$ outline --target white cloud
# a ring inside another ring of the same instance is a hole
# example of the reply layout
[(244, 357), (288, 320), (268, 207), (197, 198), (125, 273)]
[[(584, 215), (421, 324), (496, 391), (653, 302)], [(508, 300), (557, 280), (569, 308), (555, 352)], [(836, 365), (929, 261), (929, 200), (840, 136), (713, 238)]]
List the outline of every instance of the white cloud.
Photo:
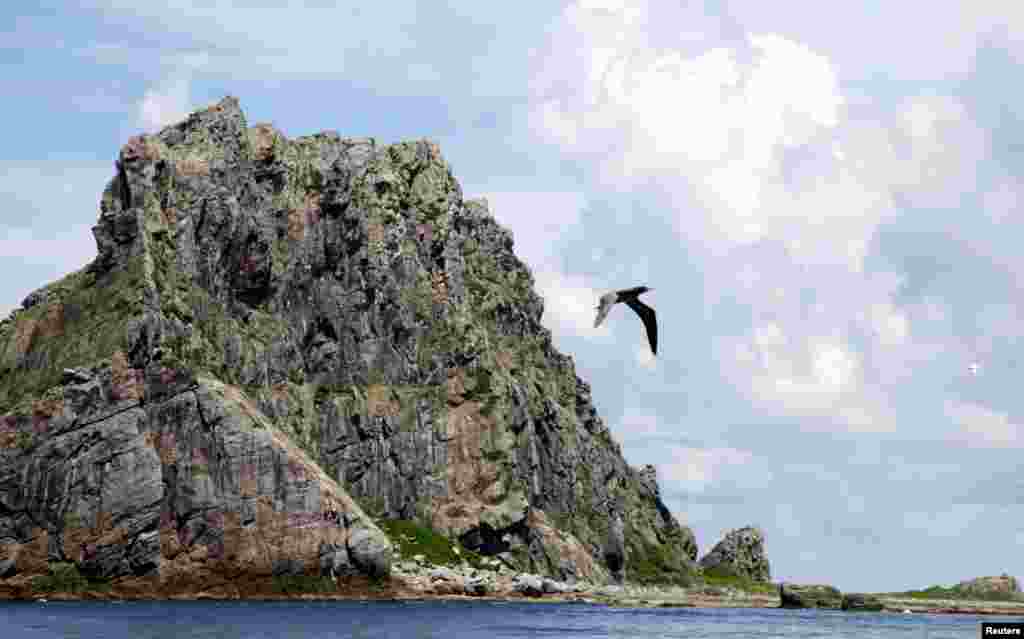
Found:
[(918, 206), (937, 208), (955, 208), (961, 205), (963, 196), (975, 192), (977, 182), (976, 167), (989, 155), (987, 134), (971, 119), (964, 106), (957, 99), (947, 96), (916, 96), (906, 103), (897, 123), (894, 135), (897, 139), (896, 155), (886, 167), (890, 188), (900, 189)]
[[(740, 47), (711, 46), (689, 57), (682, 50), (658, 50), (647, 43), (652, 15), (645, 21), (589, 11), (577, 4), (567, 9), (561, 32), (536, 81), (533, 123), (539, 134), (569, 151), (593, 156), (602, 170), (604, 183), (637, 182), (655, 175), (677, 200), (679, 225), (684, 236), (743, 243), (765, 238), (792, 240), (792, 248), (818, 245), (807, 233), (827, 234), (855, 259), (861, 258), (871, 224), (852, 235), (865, 204), (862, 185), (850, 171), (840, 172), (830, 183), (812, 183), (795, 196), (786, 192), (781, 153), (819, 143), (832, 144), (830, 131), (839, 125), (844, 98), (839, 91), (837, 75), (826, 58), (795, 42), (771, 33), (750, 35)], [(646, 15), (652, 7), (640, 2), (631, 11)], [(693, 202), (703, 208), (703, 215), (694, 215)], [(839, 219), (840, 224), (821, 224), (826, 219)], [(821, 255), (832, 255), (826, 246)]]
[[(839, 334), (814, 334), (813, 324), (793, 323), (793, 332), (785, 331), (783, 323), (758, 323), (747, 335), (718, 338), (716, 348), (721, 368), (734, 387), (748, 398), (758, 412), (802, 418), (802, 428), (812, 430), (838, 428), (856, 432), (891, 432), (897, 424), (886, 390), (880, 383), (904, 374), (905, 370), (871, 371), (881, 379), (873, 382), (867, 378), (863, 356)], [(893, 358), (910, 357), (912, 363), (925, 355), (908, 348), (897, 351)]]
[(778, 324), (770, 323), (755, 327), (752, 333), (745, 338), (733, 341), (734, 361), (745, 369), (745, 374), (750, 376), (754, 399), (764, 402), (782, 404), (786, 409), (801, 413), (831, 408), (840, 396), (856, 388), (859, 384), (860, 363), (857, 354), (840, 340), (831, 336), (800, 338), (785, 334)]
[(983, 447), (1016, 448), (1024, 446), (1024, 428), (1012, 420), (1008, 414), (995, 411), (976, 403), (947, 400), (944, 404), (944, 410), (947, 417), (959, 427), (959, 431), (954, 433), (953, 439), (971, 446)]
[(673, 10), (652, 2), (591, 4), (578, 1), (568, 7), (552, 32), (549, 46), (536, 60), (531, 122), (537, 135), (571, 156), (594, 164), (599, 188), (655, 190), (668, 198), (672, 219), (682, 241), (703, 251), (707, 295), (744, 304), (754, 317), (747, 334), (717, 339), (720, 367), (727, 378), (762, 410), (810, 419), (805, 424), (834, 425), (857, 431), (891, 431), (898, 425), (890, 395), (951, 338), (933, 321), (914, 331), (924, 311), (895, 304), (903, 280), (894, 274), (865, 273), (865, 262), (877, 229), (900, 210), (896, 203), (941, 208), (959, 207), (977, 183), (976, 167), (988, 154), (988, 139), (956, 98), (932, 94), (912, 96), (890, 113), (872, 104), (851, 106), (843, 91), (839, 71), (823, 42), (812, 47), (784, 29), (753, 29), (739, 37), (723, 38), (710, 27), (707, 40), (664, 40), (661, 24)]
[(578, 275), (565, 275), (555, 271), (546, 270), (535, 274), (536, 288), (545, 301), (544, 325), (556, 334), (563, 335), (583, 336), (587, 338), (606, 337), (610, 335), (610, 322), (606, 322), (597, 328), (593, 327), (598, 299), (603, 292), (592, 287), (588, 279)]
[(179, 73), (166, 79), (160, 84), (145, 91), (137, 106), (137, 116), (138, 124), (148, 132), (154, 132), (168, 125), (184, 120), (192, 110), (192, 105), (190, 93), (191, 73)]
[(898, 346), (906, 341), (909, 335), (909, 320), (906, 314), (896, 309), (894, 305), (888, 302), (881, 302), (871, 305), (869, 312), (869, 321), (879, 343), (882, 347)]
[(211, 57), (206, 51), (167, 54), (162, 56), (163, 65), (171, 69), (166, 76), (157, 84), (146, 90), (136, 106), (138, 125), (150, 133), (185, 119), (196, 107), (191, 96), (191, 86), (195, 73), (210, 65)]
[[(839, 263), (859, 272), (874, 230), (893, 211), (892, 190), (932, 205), (954, 206), (974, 182), (971, 166), (986, 154), (986, 138), (955, 99), (943, 96), (913, 97), (890, 122), (878, 124), (880, 113), (864, 121), (849, 118), (836, 67), (827, 56), (794, 39), (770, 32), (750, 32), (741, 43), (706, 42), (703, 50), (694, 51), (691, 43), (677, 43), (676, 48), (655, 46), (657, 23), (669, 9), (639, 1), (626, 7), (575, 3), (566, 9), (549, 51), (537, 61), (532, 121), (539, 136), (571, 153), (593, 158), (606, 185), (642, 184), (652, 176), (674, 198), (681, 235), (702, 242), (751, 243), (765, 238), (783, 242), (796, 259), (809, 263)], [(814, 162), (796, 160), (809, 153)]]

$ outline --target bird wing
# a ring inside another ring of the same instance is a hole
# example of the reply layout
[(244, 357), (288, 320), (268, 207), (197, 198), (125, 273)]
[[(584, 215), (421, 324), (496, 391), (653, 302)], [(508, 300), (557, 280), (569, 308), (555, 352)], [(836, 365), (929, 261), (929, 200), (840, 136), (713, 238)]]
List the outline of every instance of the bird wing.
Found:
[(599, 304), (597, 307), (597, 314), (593, 328), (597, 328), (605, 319), (615, 302), (614, 296), (610, 295), (604, 295), (599, 300)]
[(657, 333), (656, 314), (654, 309), (644, 304), (637, 299), (633, 298), (624, 301), (632, 310), (636, 312), (644, 324), (652, 351), (656, 356), (657, 348)]

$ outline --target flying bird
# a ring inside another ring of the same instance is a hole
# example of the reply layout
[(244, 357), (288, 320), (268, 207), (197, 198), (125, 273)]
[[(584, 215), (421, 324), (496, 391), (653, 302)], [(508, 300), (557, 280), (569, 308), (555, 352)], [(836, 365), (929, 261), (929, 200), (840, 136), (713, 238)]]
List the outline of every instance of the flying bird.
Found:
[(602, 323), (613, 306), (621, 301), (637, 313), (644, 325), (652, 352), (656, 356), (657, 348), (657, 332), (656, 315), (654, 309), (640, 302), (638, 296), (654, 289), (644, 286), (609, 292), (599, 298), (599, 304), (597, 308), (597, 315), (594, 325), (595, 329)]

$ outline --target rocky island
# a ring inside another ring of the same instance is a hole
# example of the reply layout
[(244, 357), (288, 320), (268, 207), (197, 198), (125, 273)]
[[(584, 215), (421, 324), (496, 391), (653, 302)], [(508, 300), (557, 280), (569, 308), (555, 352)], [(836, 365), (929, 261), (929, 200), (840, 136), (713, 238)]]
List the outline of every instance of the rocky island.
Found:
[(250, 597), (283, 582), (397, 579), (395, 525), (454, 541), (456, 549), (515, 573), (533, 574), (561, 582), (689, 584), (699, 571), (694, 536), (663, 504), (653, 469), (631, 468), (591, 402), (589, 386), (575, 374), (573, 360), (554, 350), (529, 269), (514, 256), (512, 235), (495, 222), (484, 201), (466, 199), (437, 146), (427, 141), (383, 145), (330, 132), (290, 140), (268, 124), (249, 127), (237, 100), (230, 97), (152, 135), (133, 136), (121, 149), (93, 231), (99, 255), (86, 267), (34, 292), (0, 326), (0, 597), (27, 597), (41, 584), (79, 583), (137, 595)]

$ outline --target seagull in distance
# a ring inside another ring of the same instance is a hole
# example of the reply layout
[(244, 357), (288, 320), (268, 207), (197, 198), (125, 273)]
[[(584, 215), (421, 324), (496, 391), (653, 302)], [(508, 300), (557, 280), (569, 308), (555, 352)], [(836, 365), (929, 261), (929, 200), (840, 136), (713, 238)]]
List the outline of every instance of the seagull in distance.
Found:
[(638, 296), (654, 289), (645, 286), (638, 287), (609, 292), (599, 298), (599, 304), (597, 308), (597, 315), (594, 325), (595, 329), (602, 323), (613, 306), (620, 302), (624, 303), (637, 313), (644, 325), (652, 352), (655, 356), (657, 352), (657, 332), (656, 315), (654, 309), (640, 302)]

